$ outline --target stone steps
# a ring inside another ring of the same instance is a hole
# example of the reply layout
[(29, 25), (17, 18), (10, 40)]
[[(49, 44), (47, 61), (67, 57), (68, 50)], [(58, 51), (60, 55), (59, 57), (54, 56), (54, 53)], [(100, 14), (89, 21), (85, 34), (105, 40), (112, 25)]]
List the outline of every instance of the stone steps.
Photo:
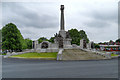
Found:
[(62, 56), (62, 60), (95, 60), (102, 59), (106, 59), (104, 56), (98, 55), (97, 54), (93, 52), (89, 52), (78, 49), (65, 49), (63, 52)]

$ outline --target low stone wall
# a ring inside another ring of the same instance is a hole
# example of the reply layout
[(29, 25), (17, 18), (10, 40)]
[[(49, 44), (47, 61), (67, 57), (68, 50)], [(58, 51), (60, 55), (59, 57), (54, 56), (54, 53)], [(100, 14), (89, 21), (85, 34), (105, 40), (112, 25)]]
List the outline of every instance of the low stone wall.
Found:
[(17, 55), (26, 53), (35, 52), (41, 53), (42, 52), (58, 52), (60, 50), (56, 49), (42, 49), (38, 50), (32, 49), (27, 49), (25, 50), (21, 51), (23, 52), (14, 52), (10, 53), (9, 51), (6, 55), (7, 56), (3, 56), (6, 58), (13, 55)]
[(90, 51), (96, 53), (98, 55), (100, 55), (108, 59), (111, 59), (112, 58), (110, 53), (105, 52), (107, 53), (105, 53), (94, 50), (83, 49), (83, 50), (88, 51)]
[(35, 52), (35, 50), (33, 49), (27, 49), (22, 52), (11, 52), (13, 53), (8, 52), (4, 57), (5, 58), (9, 57), (9, 56), (22, 54), (26, 53)]
[(34, 51), (39, 53), (44, 52), (58, 52), (60, 50), (56, 48), (50, 49), (52, 48), (48, 48), (46, 49), (37, 49)]

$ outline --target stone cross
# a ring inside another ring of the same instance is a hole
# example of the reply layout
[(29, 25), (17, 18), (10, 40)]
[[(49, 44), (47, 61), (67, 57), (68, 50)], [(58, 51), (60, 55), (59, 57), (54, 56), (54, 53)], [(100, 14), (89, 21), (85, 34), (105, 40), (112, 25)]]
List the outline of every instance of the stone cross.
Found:
[(61, 5), (61, 9), (60, 7), (61, 12), (61, 16), (60, 29), (62, 31), (64, 31), (64, 5)]

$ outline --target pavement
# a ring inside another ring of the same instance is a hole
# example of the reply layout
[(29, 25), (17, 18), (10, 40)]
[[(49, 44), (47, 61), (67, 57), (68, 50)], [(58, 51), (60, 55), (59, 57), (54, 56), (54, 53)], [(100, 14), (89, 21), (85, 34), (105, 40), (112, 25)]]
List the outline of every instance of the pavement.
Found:
[(117, 78), (118, 76), (118, 59), (104, 60), (97, 60), (81, 61), (63, 61), (47, 60), (31, 59), (21, 59), (7, 58), (3, 58), (2, 61), (2, 77), (5, 78)]

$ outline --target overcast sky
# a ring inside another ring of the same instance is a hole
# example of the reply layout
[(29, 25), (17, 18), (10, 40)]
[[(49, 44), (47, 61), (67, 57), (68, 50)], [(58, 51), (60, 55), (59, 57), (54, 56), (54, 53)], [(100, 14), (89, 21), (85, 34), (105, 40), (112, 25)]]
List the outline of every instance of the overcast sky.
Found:
[(33, 40), (37, 40), (38, 38), (43, 36), (49, 38), (53, 36), (56, 32), (57, 34), (60, 28), (60, 6), (61, 4), (65, 6), (65, 11), (64, 9), (65, 17), (65, 29), (66, 31), (72, 29), (70, 28), (75, 28), (79, 30), (84, 30), (88, 36), (88, 37), (91, 41), (98, 42), (102, 42), (112, 40), (116, 40), (118, 37), (118, 0), (75, 0), (62, 0), (58, 2), (57, 1), (45, 2), (46, 1), (40, 2), (3, 2), (2, 5), (2, 26), (11, 22), (15, 24), (18, 28), (22, 34), (24, 38), (29, 38)]

